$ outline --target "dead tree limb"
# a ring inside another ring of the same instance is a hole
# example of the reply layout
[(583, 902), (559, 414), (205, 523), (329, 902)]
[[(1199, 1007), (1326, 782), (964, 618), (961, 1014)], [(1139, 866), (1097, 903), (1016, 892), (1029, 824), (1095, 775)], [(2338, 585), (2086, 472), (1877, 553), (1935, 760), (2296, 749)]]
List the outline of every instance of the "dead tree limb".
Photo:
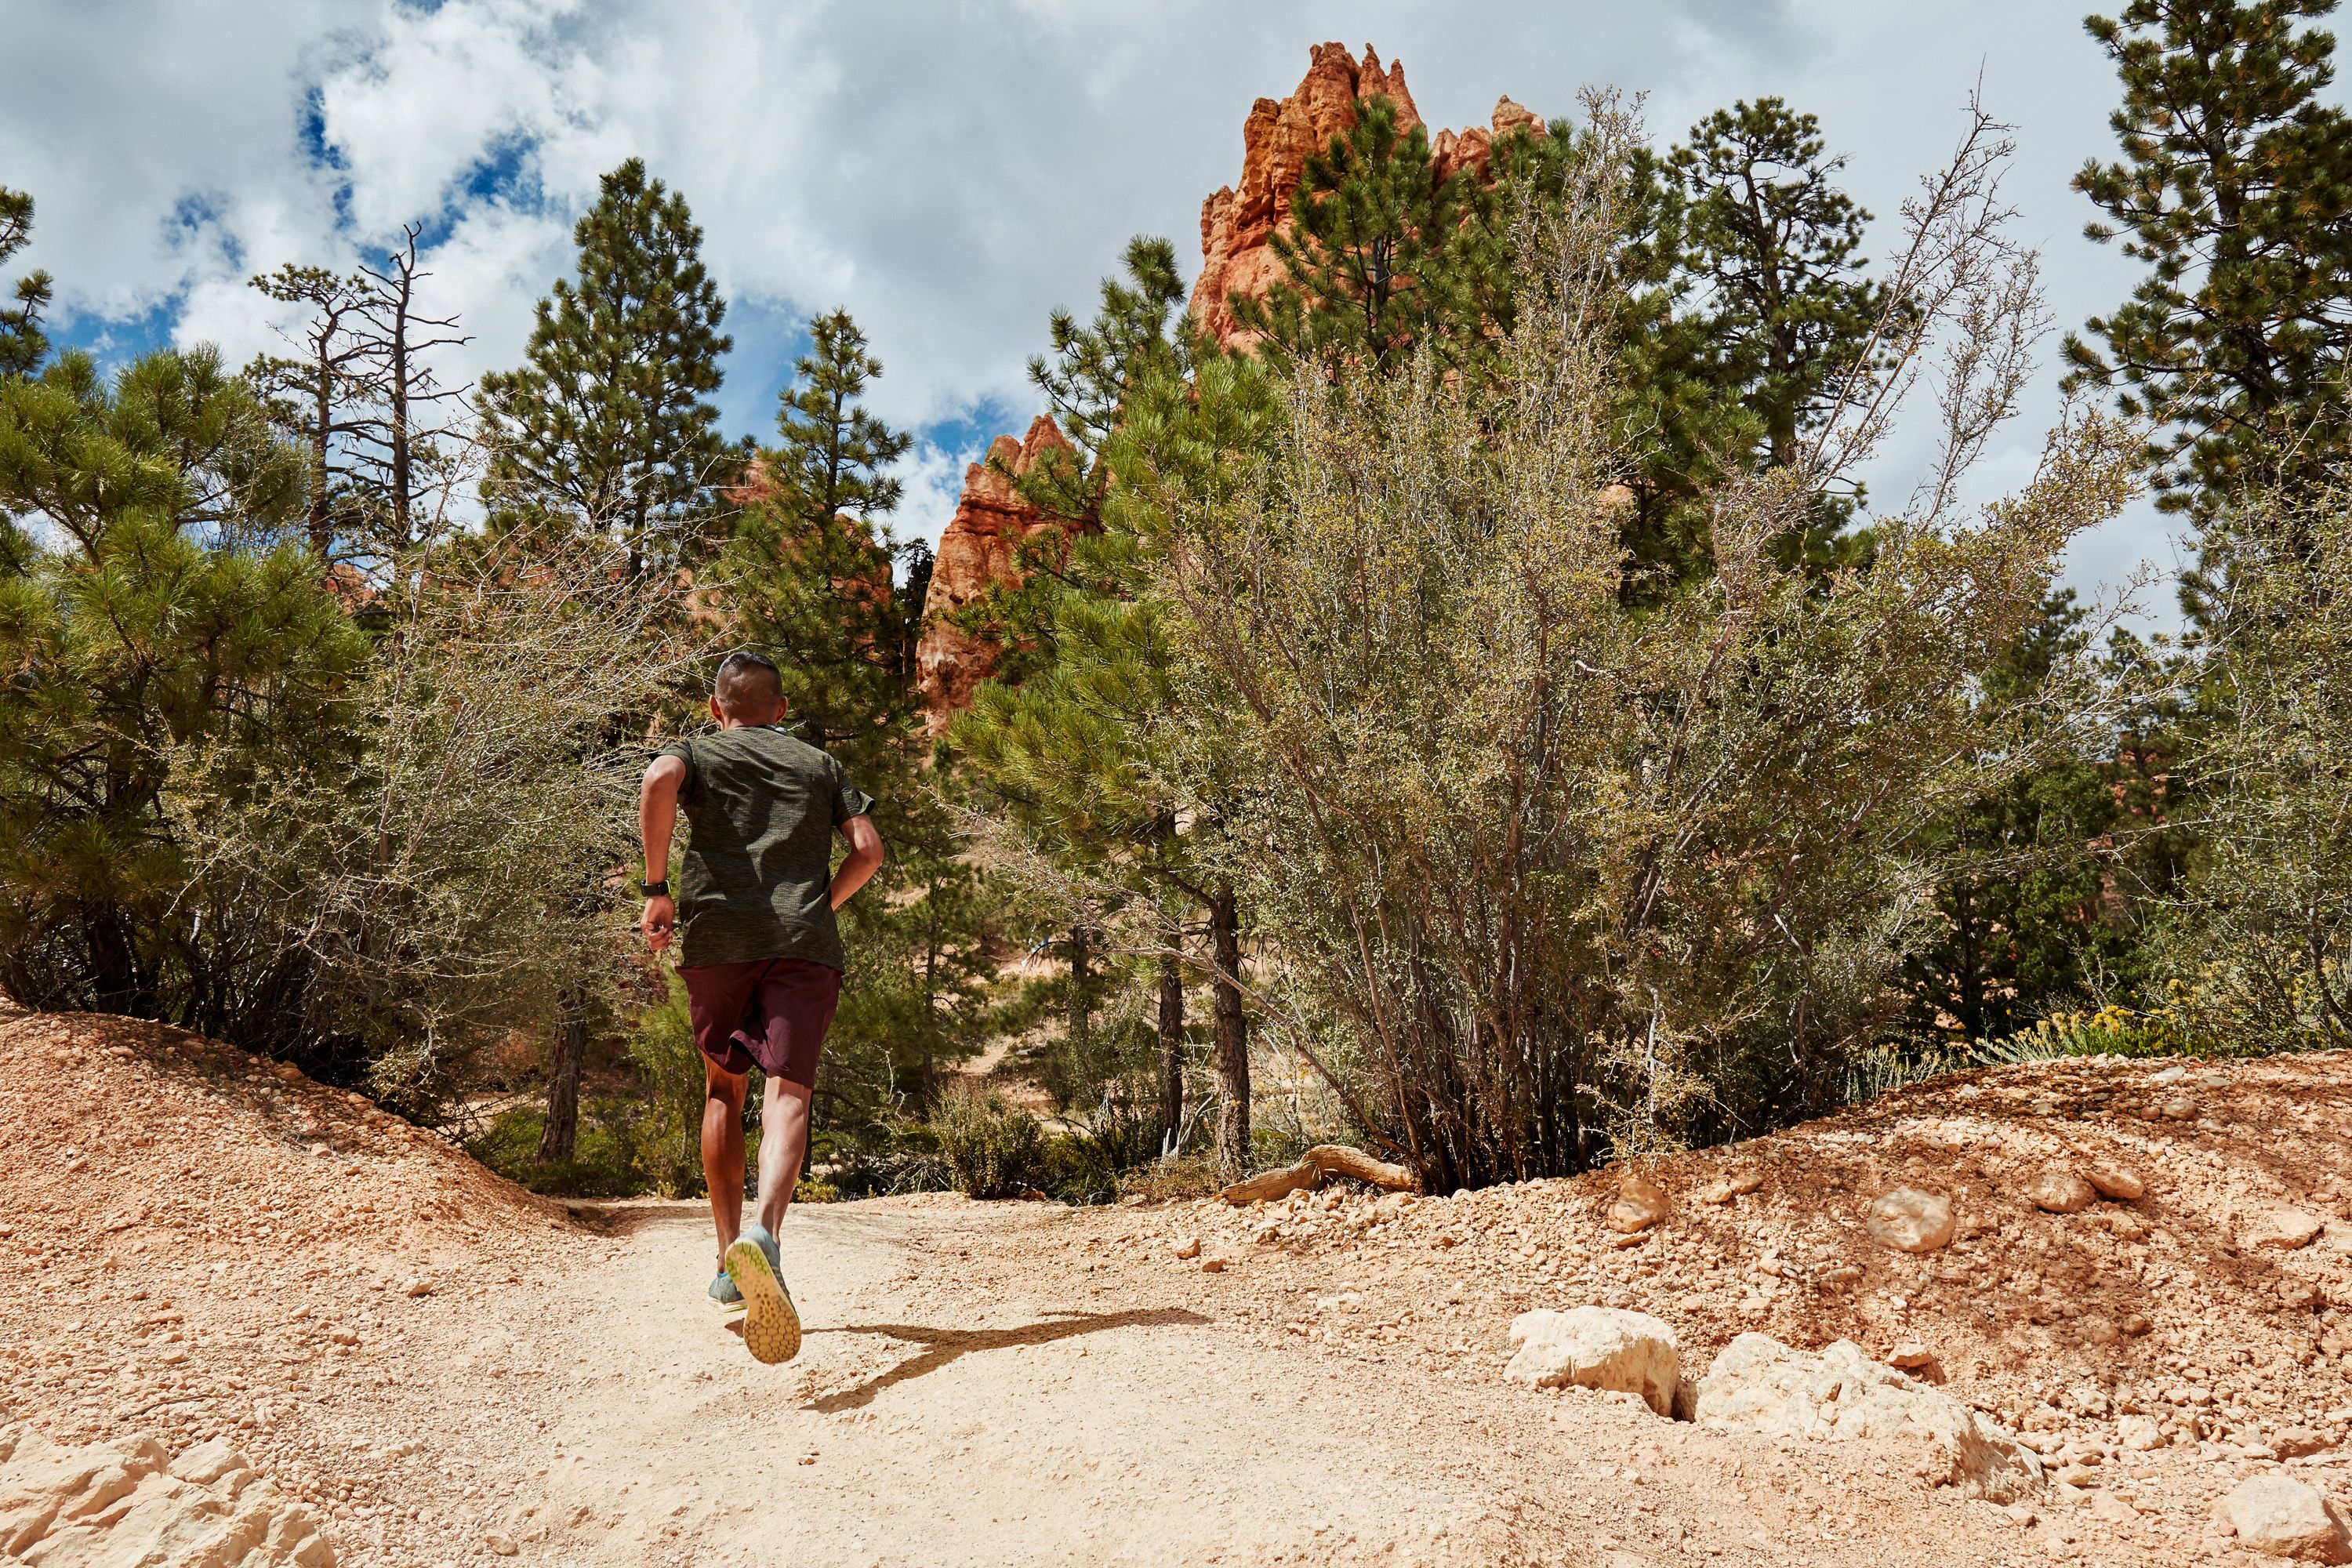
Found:
[(1223, 1188), (1217, 1196), (1236, 1206), (1284, 1197), (1294, 1192), (1318, 1188), (1327, 1176), (1334, 1174), (1349, 1177), (1389, 1191), (1419, 1192), (1421, 1180), (1410, 1167), (1379, 1160), (1359, 1149), (1335, 1145), (1319, 1145), (1308, 1150), (1297, 1164), (1260, 1173)]

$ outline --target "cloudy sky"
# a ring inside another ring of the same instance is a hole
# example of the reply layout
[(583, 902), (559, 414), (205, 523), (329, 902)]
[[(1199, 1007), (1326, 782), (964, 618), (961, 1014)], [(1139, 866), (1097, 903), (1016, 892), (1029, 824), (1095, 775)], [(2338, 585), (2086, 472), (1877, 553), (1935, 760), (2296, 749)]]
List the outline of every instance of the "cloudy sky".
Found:
[[(2111, 155), (2112, 72), (2065, 0), (1495, 0), (1485, 6), (1228, 0), (1147, 6), (1109, 0), (0, 0), (14, 66), (0, 107), (0, 183), (34, 193), (39, 226), (26, 261), (58, 275), (59, 337), (116, 358), (164, 341), (218, 341), (236, 360), (273, 343), (270, 307), (242, 280), (289, 260), (346, 266), (378, 253), (402, 223), (425, 223), (435, 301), (461, 312), (476, 341), (445, 368), (458, 378), (517, 360), (535, 300), (570, 264), (570, 226), (605, 170), (634, 153), (691, 201), (736, 341), (721, 403), (730, 433), (765, 434), (809, 315), (845, 303), (887, 363), (877, 407), (919, 433), (902, 532), (934, 536), (950, 513), (964, 462), (1037, 411), (1022, 375), (1054, 306), (1085, 307), (1129, 235), (1167, 234), (1195, 260), (1201, 200), (1238, 175), (1242, 122), (1254, 98), (1288, 93), (1320, 39), (1399, 58), (1433, 127), (1485, 123), (1499, 93), (1556, 116), (1590, 83), (1641, 92), (1651, 132), (1665, 142), (1717, 105), (1773, 93), (1817, 114), (1859, 200), (1885, 217), (1952, 146), (1973, 83), (2021, 147), (2008, 186), (2024, 239), (2042, 248), (2053, 311), (2067, 326), (2124, 296), (2131, 266), (2080, 237), (2089, 209), (2067, 184), (2085, 158)], [(2137, 562), (2174, 563), (2167, 525), (2144, 507), (2079, 545), (2070, 571), (2082, 586), (2116, 583)], [(2047, 373), (2032, 410), (1990, 467), (1996, 484), (2022, 478), (2057, 397)]]

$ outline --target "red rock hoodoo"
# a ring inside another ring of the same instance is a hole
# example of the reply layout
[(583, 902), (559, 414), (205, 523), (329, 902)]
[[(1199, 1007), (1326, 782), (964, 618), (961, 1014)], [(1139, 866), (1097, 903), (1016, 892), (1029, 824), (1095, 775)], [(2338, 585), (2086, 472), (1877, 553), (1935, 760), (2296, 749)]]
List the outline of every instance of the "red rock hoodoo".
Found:
[[(1368, 44), (1360, 61), (1340, 43), (1324, 43), (1312, 48), (1309, 70), (1288, 98), (1256, 100), (1244, 126), (1244, 163), (1238, 186), (1223, 187), (1206, 200), (1202, 214), (1202, 262), (1190, 301), (1191, 313), (1220, 347), (1245, 347), (1254, 339), (1234, 321), (1229, 301), (1234, 293), (1261, 298), (1282, 276), (1282, 265), (1267, 242), (1290, 224), (1290, 205), (1308, 155), (1354, 127), (1360, 101), (1377, 96), (1392, 100), (1403, 129), (1424, 126), (1407, 88), (1401, 61), (1385, 66)], [(1022, 542), (1044, 531), (1066, 528), (1023, 501), (1004, 474), (986, 461), (970, 467), (956, 515), (942, 536), (926, 605), (926, 624), (918, 647), (918, 683), (927, 703), (929, 733), (940, 734), (995, 666), (995, 646), (949, 624), (948, 616), (982, 599), (992, 587), (1016, 581), (1015, 556)], [(1543, 121), (1506, 96), (1496, 105), (1490, 127), (1438, 132), (1431, 142), (1438, 176), (1485, 170), (1495, 138), (1522, 126), (1543, 134)], [(1023, 441), (1000, 437), (990, 451), (1016, 473), (1026, 473), (1043, 445), (1068, 446), (1050, 417), (1039, 416)]]
[(1050, 416), (1039, 416), (1024, 439), (998, 437), (985, 460), (969, 466), (956, 512), (940, 538), (926, 602), (926, 620), (917, 650), (917, 679), (927, 706), (927, 732), (939, 735), (956, 713), (970, 706), (974, 688), (992, 671), (999, 650), (994, 644), (953, 624), (952, 615), (982, 600), (992, 588), (1019, 582), (1017, 557), (1024, 543), (1044, 533), (1066, 540), (1068, 524), (1042, 511), (1020, 497), (1011, 477), (1027, 474), (1045, 448), (1072, 449)]
[[(1424, 126), (1406, 85), (1402, 61), (1384, 68), (1369, 44), (1360, 62), (1339, 43), (1325, 43), (1312, 48), (1310, 68), (1295, 92), (1281, 100), (1258, 98), (1244, 122), (1243, 168), (1238, 186), (1222, 187), (1204, 202), (1201, 221), (1202, 262), (1191, 299), (1191, 311), (1210, 337), (1223, 347), (1246, 346), (1253, 338), (1234, 322), (1228, 301), (1233, 294), (1261, 299), (1282, 276), (1282, 264), (1267, 244), (1274, 233), (1288, 228), (1291, 199), (1301, 179), (1307, 156), (1354, 128), (1359, 102), (1378, 96), (1393, 102), (1402, 130)], [(1440, 178), (1461, 170), (1483, 171), (1496, 137), (1523, 126), (1541, 134), (1542, 121), (1507, 96), (1497, 102), (1490, 127), (1437, 132), (1431, 145)]]

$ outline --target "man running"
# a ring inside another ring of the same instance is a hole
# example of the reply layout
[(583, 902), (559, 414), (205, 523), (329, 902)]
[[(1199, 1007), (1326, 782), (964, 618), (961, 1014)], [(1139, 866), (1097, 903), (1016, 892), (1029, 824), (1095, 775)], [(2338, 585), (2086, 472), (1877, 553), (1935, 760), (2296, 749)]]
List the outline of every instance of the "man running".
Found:
[[(665, 747), (646, 771), (639, 801), (647, 899), (640, 925), (652, 950), (667, 949), (677, 923), (692, 1031), (707, 1064), (701, 1151), (721, 1261), (709, 1294), (723, 1305), (745, 1304), (744, 1342), (761, 1363), (788, 1361), (800, 1348), (801, 1323), (782, 1277), (777, 1238), (808, 1146), (810, 1099), (823, 1042), (835, 1013), (845, 961), (834, 914), (883, 864), (885, 848), (868, 814), (872, 805), (833, 757), (778, 729), (787, 708), (777, 667), (759, 655), (736, 651), (719, 664), (709, 709), (719, 731)], [(743, 1112), (749, 1071), (755, 1062), (766, 1074), (757, 1222), (741, 1228), (744, 1163)], [(690, 828), (674, 901), (667, 876), (677, 811), (683, 801)], [(845, 862), (828, 876), (832, 835), (838, 831), (850, 845)]]

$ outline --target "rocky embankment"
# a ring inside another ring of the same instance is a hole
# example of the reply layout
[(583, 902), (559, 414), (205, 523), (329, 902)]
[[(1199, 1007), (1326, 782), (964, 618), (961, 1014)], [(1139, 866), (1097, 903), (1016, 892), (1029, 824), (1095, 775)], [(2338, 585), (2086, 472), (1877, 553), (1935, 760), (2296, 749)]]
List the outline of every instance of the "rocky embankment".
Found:
[[(457, 1149), (352, 1095), (185, 1032), (114, 1016), (16, 1013), (0, 1015), (0, 1563), (208, 1564), (422, 1560), (438, 1516), (500, 1504), (466, 1473), (479, 1441), (532, 1424), (505, 1395), (520, 1370), (499, 1365), (476, 1310), (521, 1283), (527, 1269), (582, 1255), (592, 1243), (562, 1208), (495, 1176)], [(479, 1366), (488, 1389), (462, 1432), (440, 1417), (410, 1419), (441, 1381)], [(50, 1496), (72, 1530), (26, 1537)], [(179, 1543), (163, 1556), (142, 1555), (148, 1536)]]
[[(1784, 1444), (1853, 1434), (1906, 1440), (1918, 1483), (1973, 1493), (2056, 1548), (2076, 1540), (2220, 1556), (2289, 1538), (2301, 1557), (2329, 1561), (2325, 1531), (2263, 1521), (2326, 1506), (2342, 1513), (2352, 1467), (2352, 1056), (2336, 1053), (2215, 1065), (2084, 1060), (1956, 1074), (1770, 1138), (1590, 1175), (1433, 1197), (1327, 1190), (1239, 1209), (1216, 1201), (1137, 1209), (1056, 1237), (1105, 1271), (1206, 1273), (1204, 1290), (1278, 1338), (1328, 1357), (1496, 1382), (1527, 1346), (1507, 1339), (1522, 1314), (1597, 1309), (1646, 1316), (1672, 1343), (1694, 1423), (1657, 1417), (1662, 1435), (1709, 1426)], [(1589, 1378), (1617, 1391), (1529, 1391), (1526, 1398), (1643, 1398), (1630, 1373)], [(1874, 1419), (1868, 1383), (1915, 1414)], [(2016, 1455), (1953, 1459), (1979, 1441)], [(1718, 1369), (1726, 1380), (1713, 1411), (1703, 1393)]]

